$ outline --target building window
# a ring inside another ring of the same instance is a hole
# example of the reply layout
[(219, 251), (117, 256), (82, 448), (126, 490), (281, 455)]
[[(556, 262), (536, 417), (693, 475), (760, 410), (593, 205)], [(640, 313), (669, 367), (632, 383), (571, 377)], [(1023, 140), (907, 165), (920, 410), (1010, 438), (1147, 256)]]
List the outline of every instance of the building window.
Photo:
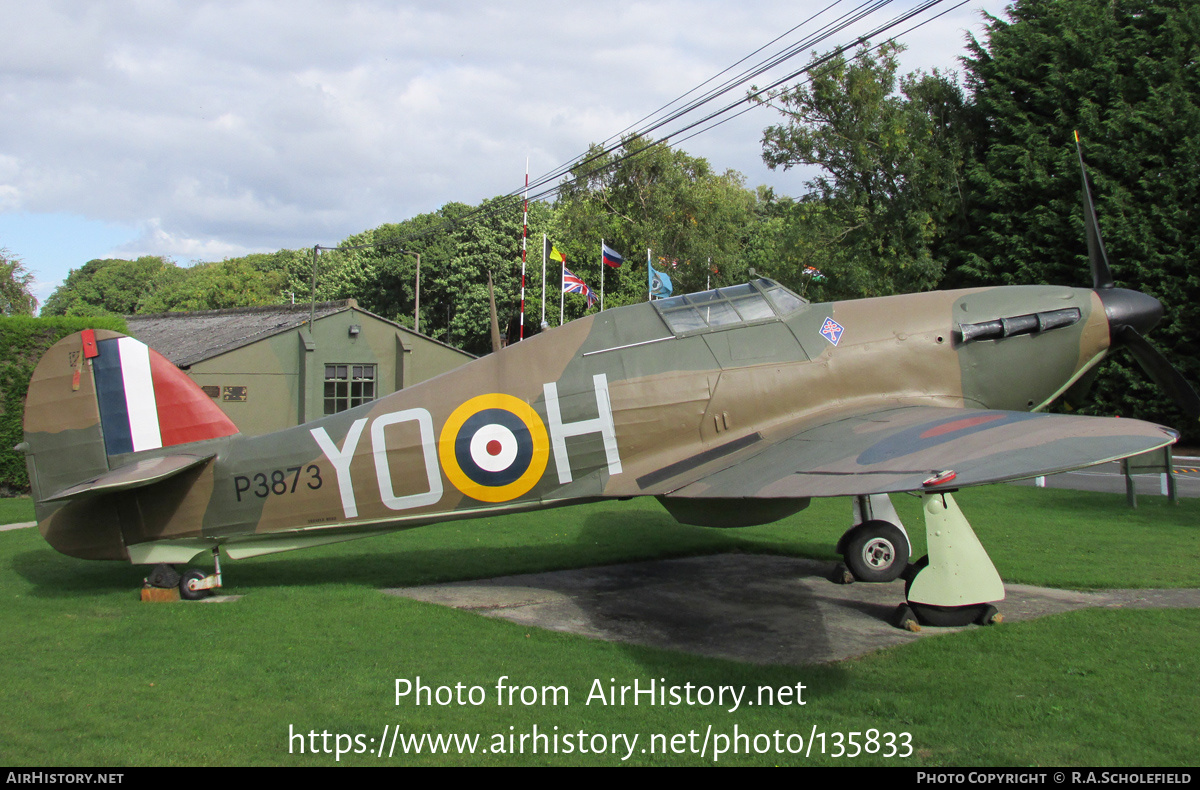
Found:
[(324, 389), (324, 414), (334, 414), (374, 400), (376, 396), (376, 366), (372, 364), (326, 364), (325, 368)]

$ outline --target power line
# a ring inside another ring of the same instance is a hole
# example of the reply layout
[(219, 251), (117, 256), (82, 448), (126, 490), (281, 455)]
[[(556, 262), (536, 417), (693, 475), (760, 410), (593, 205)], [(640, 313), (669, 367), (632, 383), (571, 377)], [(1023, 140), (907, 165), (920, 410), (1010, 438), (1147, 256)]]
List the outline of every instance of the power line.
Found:
[[(882, 42), (870, 48), (877, 51), (887, 44), (894, 41), (931, 22), (967, 4), (970, 0), (960, 0), (960, 2)], [(758, 104), (750, 103), (747, 107), (691, 134), (679, 139), (673, 139), (672, 145), (678, 145), (700, 134), (710, 130), (757, 108)], [(809, 72), (813, 66), (825, 63), (833, 57), (844, 53), (847, 48), (840, 48), (829, 56), (824, 57), (817, 63), (811, 63), (803, 70), (784, 79), (783, 83), (801, 74)], [(777, 83), (764, 89), (756, 89), (747, 99), (752, 102), (758, 97), (768, 93), (782, 83)], [(917, 13), (932, 7), (942, 0), (927, 3), (925, 7), (918, 9)], [(894, 23), (906, 21), (913, 17), (910, 13)], [(810, 75), (805, 83), (812, 83)]]
[[(815, 46), (888, 5), (894, 0), (867, 0), (855, 8), (823, 26), (800, 41), (789, 46), (681, 108), (637, 130), (631, 137), (644, 137), (698, 109), (709, 102), (777, 66), (805, 50)], [(619, 149), (623, 143), (611, 137), (597, 151), (579, 156), (541, 177), (532, 184), (535, 189), (567, 174), (573, 169), (584, 166)], [(829, 10), (838, 4), (839, 0), (824, 9)], [(553, 193), (557, 188), (547, 193), (543, 193), (538, 197)], [(935, 4), (943, 0), (926, 0)], [(614, 167), (623, 157), (611, 163)], [(680, 100), (676, 98), (668, 107)], [(724, 70), (721, 74), (730, 70), (732, 66)], [(695, 87), (684, 96), (695, 91)], [(672, 136), (668, 135), (659, 142)]]
[[(926, 0), (926, 2), (900, 15), (872, 31), (836, 48), (798, 70), (761, 89), (757, 89), (749, 96), (733, 102), (654, 141), (675, 146), (682, 142), (756, 108), (758, 104), (751, 104), (740, 111), (680, 139), (674, 139), (680, 134), (728, 113), (739, 106), (784, 84), (896, 26), (914, 18), (945, 1), (943, 0)], [(877, 2), (863, 5), (843, 17), (835, 32), (865, 18), (866, 14), (882, 8), (887, 2)], [(958, 4), (909, 28), (875, 47), (880, 47), (965, 4), (969, 0), (961, 0)], [(606, 168), (614, 168), (624, 161), (642, 154), (652, 146), (648, 145), (625, 153), (607, 164)], [(620, 145), (612, 145), (585, 159), (577, 159), (572, 167), (581, 167), (617, 149)], [(565, 184), (558, 184), (531, 196), (538, 200), (557, 193)], [(656, 123), (638, 133), (635, 137), (644, 135), (661, 127), (664, 123)], [(794, 55), (807, 46), (789, 48)], [(549, 180), (544, 177), (535, 182), (543, 186)], [(744, 73), (755, 76), (766, 68)], [(695, 102), (691, 109), (697, 108), (708, 100)], [(673, 120), (687, 113), (680, 112), (666, 120)], [(830, 34), (824, 34), (817, 39), (824, 40)], [(771, 65), (776, 65), (787, 58), (781, 58)], [(736, 84), (741, 84), (748, 80), (744, 79)], [(498, 206), (494, 210), (504, 210)]]
[[(556, 194), (568, 184), (576, 182), (578, 177), (547, 185), (624, 147), (628, 139), (643, 138), (682, 118), (749, 81), (768, 72), (804, 51), (813, 48), (889, 5), (894, 0), (867, 0), (794, 43), (783, 48), (675, 110), (669, 108), (840, 4), (844, 0), (836, 0), (816, 14), (628, 127), (595, 147), (532, 181), (529, 186), (536, 191), (528, 199), (539, 201)], [(753, 92), (638, 148), (625, 151), (588, 176), (611, 169), (659, 144), (675, 146), (759, 107), (753, 100), (809, 72), (814, 68), (942, 4), (946, 0), (927, 0), (872, 30), (836, 47), (817, 59), (760, 89), (756, 87)], [(520, 208), (522, 188), (495, 199), (491, 205), (479, 207), (420, 232), (368, 244), (319, 248), (325, 250), (347, 250), (404, 244), (468, 221)], [(908, 34), (965, 4), (968, 0), (962, 1), (890, 37), (875, 48)], [(628, 135), (629, 130), (650, 119), (655, 119)], [(749, 105), (735, 113), (731, 112), (743, 104)], [(694, 129), (690, 135), (678, 136)]]
[[(868, 0), (856, 8), (820, 28), (800, 41), (787, 47), (688, 104), (634, 132), (632, 136), (644, 136), (693, 111), (723, 94), (778, 65), (802, 51), (819, 43), (842, 29), (887, 5), (894, 0)], [(635, 123), (600, 144), (601, 151), (591, 156), (584, 154), (558, 167), (535, 181), (535, 187), (566, 174), (575, 167), (588, 163), (619, 148), (621, 138), (639, 123), (659, 115), (684, 98), (777, 41), (777, 38), (749, 55)], [(836, 0), (832, 4), (787, 32), (793, 32), (837, 5), (844, 0)]]

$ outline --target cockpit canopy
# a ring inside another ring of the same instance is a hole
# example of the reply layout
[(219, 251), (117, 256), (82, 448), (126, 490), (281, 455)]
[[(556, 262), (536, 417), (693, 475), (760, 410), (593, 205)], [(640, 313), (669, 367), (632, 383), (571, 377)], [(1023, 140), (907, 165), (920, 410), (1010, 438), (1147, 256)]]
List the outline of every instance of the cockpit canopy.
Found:
[(807, 301), (776, 282), (766, 278), (760, 278), (751, 282), (707, 291), (682, 295), (653, 301), (654, 306), (675, 336), (701, 331), (781, 319), (808, 305)]

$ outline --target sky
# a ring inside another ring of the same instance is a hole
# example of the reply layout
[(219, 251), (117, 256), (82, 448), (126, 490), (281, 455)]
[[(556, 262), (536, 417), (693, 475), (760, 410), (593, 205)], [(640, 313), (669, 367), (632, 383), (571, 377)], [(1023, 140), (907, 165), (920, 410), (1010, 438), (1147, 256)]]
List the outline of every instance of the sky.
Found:
[[(0, 0), (0, 24), (8, 33), (0, 64), (0, 244), (35, 274), (34, 294), (43, 302), (71, 270), (95, 258), (164, 255), (183, 265), (259, 252), (335, 244), (353, 233), (435, 210), (451, 200), (471, 204), (522, 188), (527, 164), (534, 180), (617, 134), (814, 16), (742, 67), (818, 31), (824, 24), (863, 5), (862, 0), (755, 0), (542, 1), (502, 4), (459, 0), (378, 2), (138, 0)], [(802, 173), (770, 170), (761, 161), (761, 130), (779, 120), (775, 110), (761, 106), (681, 144), (683, 151), (707, 158), (715, 170), (738, 169), (751, 187), (766, 183), (787, 196), (804, 194)], [(1001, 17), (1004, 0), (944, 0), (936, 9), (894, 29), (897, 33), (946, 10), (950, 11), (903, 36), (902, 70), (959, 70), (968, 32), (982, 38), (982, 11)], [(855, 26), (816, 44), (754, 81), (761, 86), (805, 66), (813, 52), (848, 43), (919, 5), (917, 0), (893, 0)], [(706, 108), (722, 107), (746, 95), (743, 85)]]

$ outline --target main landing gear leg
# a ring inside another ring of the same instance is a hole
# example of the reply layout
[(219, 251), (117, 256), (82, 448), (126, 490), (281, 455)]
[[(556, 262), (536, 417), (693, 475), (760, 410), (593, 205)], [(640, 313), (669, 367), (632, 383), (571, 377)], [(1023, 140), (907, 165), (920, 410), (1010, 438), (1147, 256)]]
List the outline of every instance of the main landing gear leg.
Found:
[(906, 602), (897, 609), (894, 624), (914, 631), (917, 623), (935, 626), (959, 626), (974, 623), (985, 625), (1000, 622), (1001, 618), (993, 604), (1005, 598), (1003, 582), (983, 547), (949, 492), (923, 495), (923, 505), (929, 554), (913, 564), (906, 574)]

